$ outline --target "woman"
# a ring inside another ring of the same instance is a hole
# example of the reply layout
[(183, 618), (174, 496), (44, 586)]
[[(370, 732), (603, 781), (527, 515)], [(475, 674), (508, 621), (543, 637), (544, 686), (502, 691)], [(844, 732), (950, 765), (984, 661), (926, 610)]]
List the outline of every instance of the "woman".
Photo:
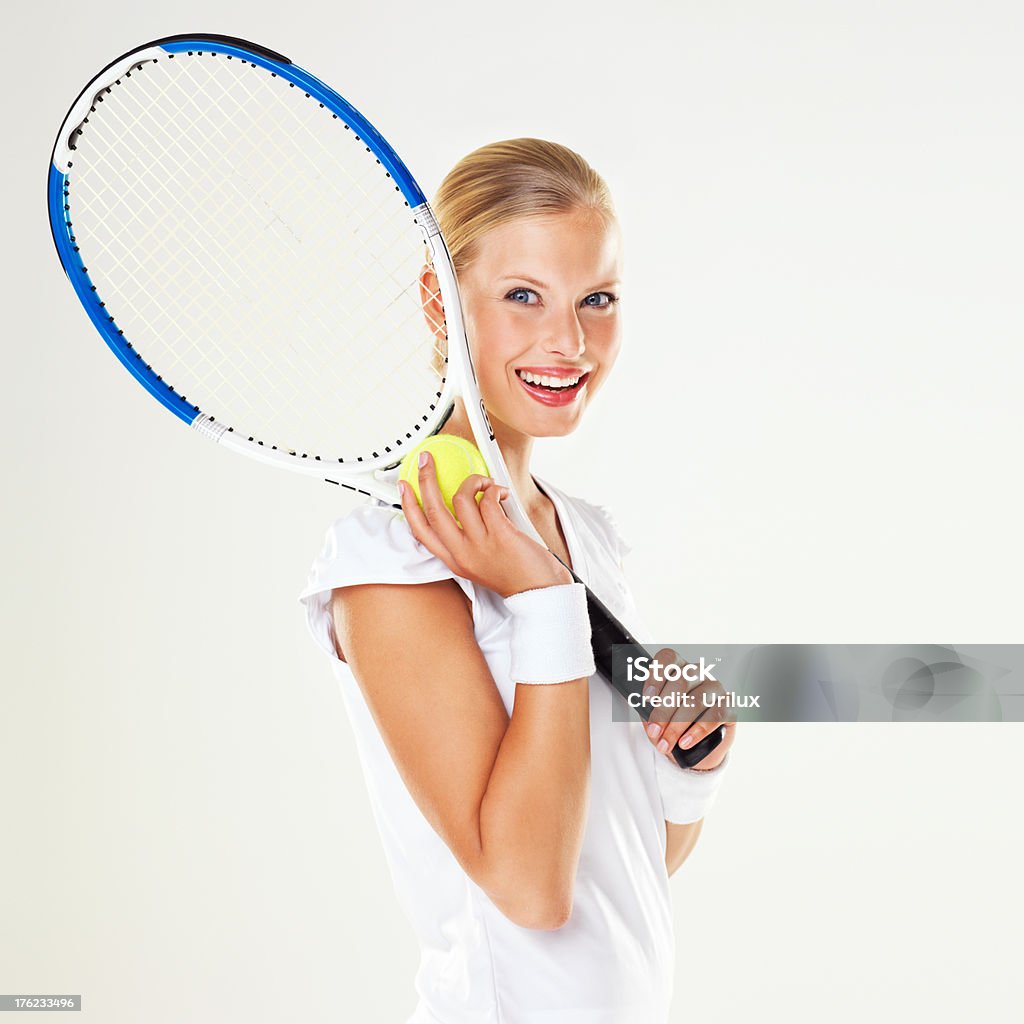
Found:
[[(442, 183), (434, 208), (455, 263), (481, 394), (518, 495), (549, 551), (511, 525), (500, 506), (503, 488), (483, 476), (467, 479), (453, 501), (458, 523), (443, 505), (430, 456), (420, 457), (422, 508), (404, 486), (401, 514), (377, 501), (335, 522), (303, 596), (314, 635), (332, 658), (353, 723), (370, 793), (400, 901), (414, 925), (422, 950), (414, 1024), (556, 1022), (560, 1024), (649, 1024), (667, 1019), (674, 957), (667, 879), (691, 851), (719, 781), (734, 732), (692, 772), (679, 769), (669, 755), (689, 722), (645, 729), (639, 721), (613, 721), (613, 690), (594, 673), (583, 589), (550, 552), (572, 567), (619, 618), (636, 631), (636, 612), (622, 573), (621, 556), (628, 550), (604, 511), (531, 476), (529, 464), (534, 437), (569, 435), (610, 373), (620, 347), (619, 283), (622, 259), (619, 231), (606, 185), (580, 156), (554, 143), (524, 139), (484, 146), (459, 162)], [(458, 407), (443, 430), (472, 440), (464, 409)], [(682, 742), (690, 746), (714, 726), (696, 723)], [(421, 280), (428, 317), (433, 278), (428, 267)]]

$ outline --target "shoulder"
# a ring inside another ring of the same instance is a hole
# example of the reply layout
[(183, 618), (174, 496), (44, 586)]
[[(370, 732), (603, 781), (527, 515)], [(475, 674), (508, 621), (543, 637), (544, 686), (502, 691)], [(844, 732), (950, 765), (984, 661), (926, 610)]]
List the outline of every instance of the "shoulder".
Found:
[[(331, 602), (333, 592), (338, 589), (369, 584), (397, 585), (426, 584), (454, 580), (467, 600), (475, 607), (473, 583), (458, 576), (414, 538), (402, 513), (379, 501), (359, 506), (333, 522), (326, 532), (322, 546), (311, 567), (299, 599), (305, 607), (307, 622), (317, 644), (330, 655), (335, 655)], [(397, 595), (391, 595), (391, 604), (408, 607), (411, 602), (397, 602)], [(432, 595), (430, 600), (435, 602), (440, 599)]]
[(299, 598), (305, 598), (316, 592), (367, 583), (400, 584), (433, 582), (453, 578), (453, 574), (443, 562), (431, 553), (414, 538), (401, 512), (381, 503), (364, 504), (332, 523), (326, 533), (321, 550), (310, 570), (306, 586)]

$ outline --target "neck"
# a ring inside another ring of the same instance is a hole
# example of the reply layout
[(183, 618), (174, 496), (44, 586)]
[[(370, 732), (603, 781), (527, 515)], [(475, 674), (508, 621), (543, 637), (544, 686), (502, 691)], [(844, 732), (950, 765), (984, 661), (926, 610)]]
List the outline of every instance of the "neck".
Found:
[[(504, 459), (512, 486), (524, 509), (529, 515), (547, 500), (534, 481), (530, 471), (530, 462), (534, 440), (531, 436), (512, 430), (502, 423), (491, 420), (496, 441)], [(456, 435), (475, 443), (464, 405), (460, 398), (441, 432)]]

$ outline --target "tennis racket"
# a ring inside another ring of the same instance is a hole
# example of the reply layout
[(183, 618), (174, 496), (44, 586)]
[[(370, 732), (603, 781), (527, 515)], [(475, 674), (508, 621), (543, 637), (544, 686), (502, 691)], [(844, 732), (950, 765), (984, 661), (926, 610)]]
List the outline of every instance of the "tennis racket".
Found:
[[(464, 403), (476, 442), (495, 480), (512, 492), (503, 508), (517, 526), (542, 543), (516, 496), (478, 391), (454, 271), (444, 240), (423, 193), (397, 154), (367, 119), (337, 93), (272, 50), (235, 38), (194, 33), (150, 42), (116, 59), (91, 80), (75, 101), (60, 128), (49, 167), (48, 200), (52, 233), (62, 265), (86, 312), (113, 353), (156, 400), (199, 433), (232, 451), (277, 467), (310, 475), (401, 507), (393, 471), (408, 450), (443, 426), (459, 397)], [(613, 644), (640, 645), (588, 589), (595, 663), (610, 682)], [(722, 740), (721, 728), (690, 750), (673, 752), (681, 765), (694, 765)], [(421, 274), (429, 253), (440, 295), (421, 295)]]

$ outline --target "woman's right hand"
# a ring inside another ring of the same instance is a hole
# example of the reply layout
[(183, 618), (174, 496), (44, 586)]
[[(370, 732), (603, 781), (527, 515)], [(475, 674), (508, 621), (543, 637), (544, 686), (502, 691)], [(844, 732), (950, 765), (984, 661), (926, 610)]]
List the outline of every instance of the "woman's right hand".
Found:
[[(517, 528), (506, 515), (500, 503), (509, 491), (483, 475), (471, 475), (462, 484), (451, 500), (459, 521), (449, 511), (441, 493), (432, 456), (427, 451), (418, 470), (422, 509), (409, 485), (399, 482), (402, 508), (414, 537), (458, 576), (490, 589), (504, 598), (524, 591), (574, 582), (571, 573), (552, 553)], [(478, 503), (475, 496), (481, 490), (484, 496)]]

